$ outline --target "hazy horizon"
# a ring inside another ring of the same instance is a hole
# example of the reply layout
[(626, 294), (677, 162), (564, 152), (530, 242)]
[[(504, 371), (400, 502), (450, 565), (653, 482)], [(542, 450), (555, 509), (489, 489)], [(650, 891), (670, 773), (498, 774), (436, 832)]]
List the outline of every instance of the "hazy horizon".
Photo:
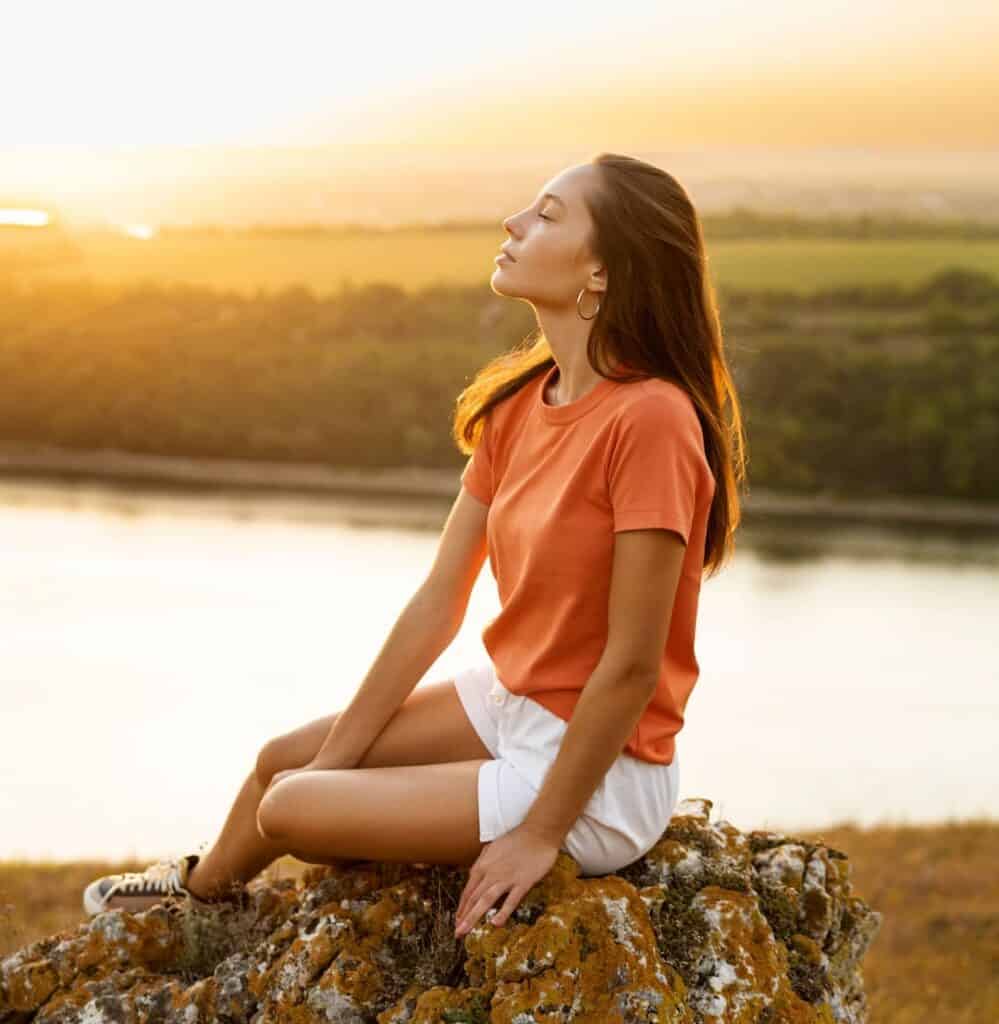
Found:
[[(564, 167), (590, 158), (605, 147), (553, 147), (511, 151), (497, 147), (415, 145), (398, 143), (303, 147), (246, 145), (74, 147), (18, 147), (4, 153), (0, 169), (0, 208), (42, 208), (67, 227), (213, 225), (235, 227), (254, 225), (359, 223), (383, 226), (469, 220), (497, 222), (531, 200), (543, 182)], [(868, 212), (999, 221), (999, 150), (955, 153), (881, 147), (714, 147), (661, 150), (622, 150), (666, 168), (678, 177), (702, 212), (721, 212), (739, 206), (764, 212), (787, 211), (814, 216)], [(76, 169), (70, 184), (62, 181), (67, 162)]]
[(612, 8), (555, 1), (542, 6), (517, 0), (486, 10), (444, 0), (424, 8), (336, 7), (289, 0), (278, 12), (176, 1), (169, 5), (103, 0), (78, 8), (38, 0), (7, 11), (0, 85), (9, 98), (0, 150), (0, 207), (51, 209), (61, 223), (113, 225), (388, 224), (501, 219), (530, 200), (547, 177), (600, 151), (623, 152), (650, 160), (675, 174), (704, 211), (741, 207), (819, 214), (891, 211), (915, 215), (999, 219), (999, 61), (999, 5), (958, 0), (944, 6), (920, 0), (892, 0), (861, 6), (841, 0), (817, 8), (781, 0), (720, 0), (684, 7), (647, 0), (623, 0)]

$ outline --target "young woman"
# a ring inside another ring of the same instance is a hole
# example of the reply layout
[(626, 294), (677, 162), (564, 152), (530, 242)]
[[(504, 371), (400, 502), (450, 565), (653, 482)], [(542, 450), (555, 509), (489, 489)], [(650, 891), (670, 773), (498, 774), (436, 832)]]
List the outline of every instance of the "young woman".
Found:
[[(490, 284), (495, 293), (529, 302), (539, 323), (527, 341), (487, 364), (459, 397), (452, 431), (461, 451), (471, 454), (428, 577), (409, 602), (349, 706), (265, 743), (212, 849), (95, 880), (84, 892), (85, 911), (147, 908), (173, 892), (202, 904), (227, 899), (278, 857), (289, 853), (312, 864), (362, 859), (472, 865), (456, 916), (456, 935), (463, 935), (490, 911), (500, 925), (565, 849), (587, 874), (610, 873), (646, 854), (665, 830), (678, 798), (677, 736), (698, 671), (694, 642), (700, 579), (728, 559), (740, 516), (737, 488), (744, 478), (744, 441), (739, 404), (727, 365), (699, 220), (686, 192), (670, 173), (638, 159), (605, 152), (550, 179), (529, 206), (503, 221), (508, 236)], [(477, 573), (488, 556), (502, 608), (481, 634), (488, 659), (442, 681), (415, 686), (458, 632)]]

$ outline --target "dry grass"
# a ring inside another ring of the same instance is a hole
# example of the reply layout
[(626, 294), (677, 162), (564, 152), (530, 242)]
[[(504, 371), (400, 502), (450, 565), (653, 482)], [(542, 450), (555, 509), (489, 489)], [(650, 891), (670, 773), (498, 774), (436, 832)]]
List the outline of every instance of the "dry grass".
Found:
[(978, 820), (925, 826), (858, 828), (846, 825), (801, 835), (819, 839), (849, 855), (853, 891), (884, 916), (882, 928), (863, 961), (871, 1024), (989, 1024), (999, 1021), (999, 876), (996, 871), (999, 842), (999, 821)]
[[(0, 862), (0, 958), (40, 938), (65, 929), (73, 929), (88, 919), (82, 907), (82, 890), (94, 879), (108, 873), (143, 870), (151, 862), (138, 860), (53, 862), (12, 860)], [(299, 877), (309, 866), (289, 856), (277, 859), (259, 878), (271, 881)]]
[[(856, 828), (847, 825), (799, 835), (803, 838), (819, 839), (849, 855), (854, 892), (885, 916), (882, 929), (864, 960), (871, 1024), (992, 1024), (999, 1019), (999, 874), (995, 871), (999, 837), (999, 822), (974, 821), (930, 826)], [(0, 957), (49, 933), (76, 926), (85, 919), (80, 903), (82, 888), (96, 876), (118, 870), (141, 870), (145, 863), (55, 862), (0, 862)], [(263, 876), (272, 879), (298, 877), (308, 866), (288, 856), (275, 862)]]

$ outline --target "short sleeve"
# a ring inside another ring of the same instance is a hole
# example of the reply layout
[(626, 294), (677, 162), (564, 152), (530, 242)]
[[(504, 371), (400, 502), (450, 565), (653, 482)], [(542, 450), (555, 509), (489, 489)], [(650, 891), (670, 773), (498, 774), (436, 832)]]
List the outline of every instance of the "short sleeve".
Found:
[(618, 423), (608, 457), (607, 476), (614, 531), (648, 528), (665, 528), (677, 531), (688, 544), (694, 519), (699, 488), (711, 472), (704, 451), (701, 427), (693, 406), (659, 396), (648, 396), (634, 402), (625, 409)]
[(491, 428), (491, 416), (488, 412), (484, 418), (483, 432), (461, 475), (461, 483), (470, 494), (485, 505), (491, 504), (494, 491)]

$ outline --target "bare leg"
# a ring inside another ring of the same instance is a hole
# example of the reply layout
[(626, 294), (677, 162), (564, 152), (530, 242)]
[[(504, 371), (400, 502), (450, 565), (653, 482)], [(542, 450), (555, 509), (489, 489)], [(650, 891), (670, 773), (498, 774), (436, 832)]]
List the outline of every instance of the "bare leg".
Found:
[(215, 843), (202, 857), (188, 876), (188, 888), (199, 898), (209, 900), (226, 897), (234, 883), (246, 884), (277, 858), (290, 852), (286, 844), (260, 836), (257, 825), (257, 811), (265, 790), (254, 770), (244, 782)]
[[(258, 756), (256, 767), (244, 782), (217, 840), (188, 875), (188, 886), (196, 897), (209, 900), (227, 896), (231, 886), (247, 883), (279, 857), (289, 854), (310, 864), (337, 864), (337, 860), (299, 852), (285, 841), (261, 837), (256, 820), (267, 785), (275, 772), (308, 764), (326, 739), (339, 713), (319, 718), (266, 744)], [(457, 761), (487, 758), (491, 756), (467, 718), (451, 680), (422, 685), (410, 695), (358, 764), (359, 768), (430, 764), (444, 756)]]

